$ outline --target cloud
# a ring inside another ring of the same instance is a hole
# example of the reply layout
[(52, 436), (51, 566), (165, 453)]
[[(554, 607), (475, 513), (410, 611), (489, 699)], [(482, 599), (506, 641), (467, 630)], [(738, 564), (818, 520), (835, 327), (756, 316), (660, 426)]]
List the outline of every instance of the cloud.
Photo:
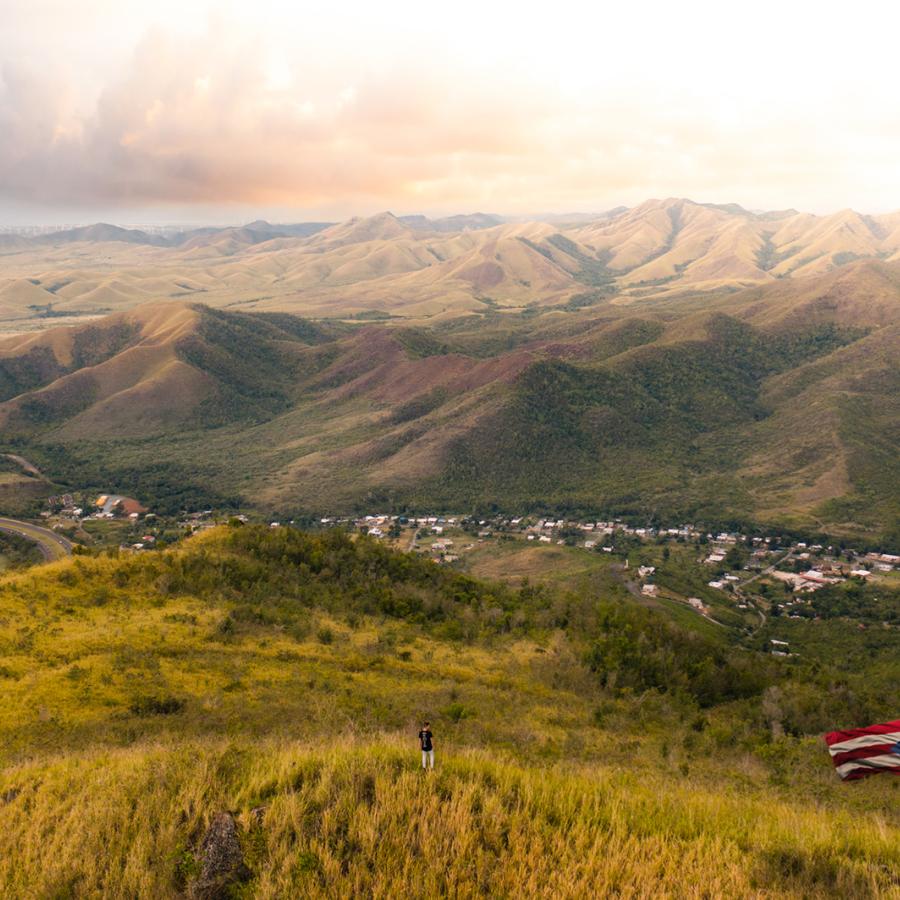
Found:
[(343, 80), (314, 62), (299, 69), (287, 87), (267, 71), (263, 49), (253, 41), (240, 41), (232, 34), (218, 29), (201, 42), (181, 40), (157, 31), (141, 40), (127, 70), (102, 92), (93, 109), (80, 116), (65, 104), (60, 85), (9, 65), (3, 70), (0, 91), (0, 192), (13, 199), (65, 204), (166, 202), (324, 204), (349, 197), (398, 197), (416, 193), (416, 184), (438, 180), (446, 173), (481, 161), (522, 154), (529, 140), (527, 111), (519, 104), (487, 95), (480, 84), (461, 88), (397, 66), (361, 83)]
[(894, 163), (900, 149), (900, 126), (877, 103), (857, 104), (853, 92), (843, 95), (840, 122), (828, 94), (793, 103), (777, 95), (773, 82), (745, 78), (733, 93), (713, 78), (700, 78), (697, 58), (668, 77), (672, 56), (643, 72), (635, 59), (572, 60), (570, 78), (551, 77), (561, 56), (529, 66), (473, 61), (429, 48), (371, 56), (313, 40), (278, 47), (232, 24), (216, 22), (193, 36), (155, 28), (145, 33), (124, 65), (117, 67), (88, 105), (65, 70), (31, 70), (20, 55), (0, 71), (0, 195), (8, 201), (69, 207), (239, 204), (282, 207), (419, 210), (489, 208), (501, 211), (594, 209), (653, 196), (677, 195), (760, 206), (805, 205), (818, 208), (857, 202), (883, 206), (887, 196), (900, 206), (900, 177)]

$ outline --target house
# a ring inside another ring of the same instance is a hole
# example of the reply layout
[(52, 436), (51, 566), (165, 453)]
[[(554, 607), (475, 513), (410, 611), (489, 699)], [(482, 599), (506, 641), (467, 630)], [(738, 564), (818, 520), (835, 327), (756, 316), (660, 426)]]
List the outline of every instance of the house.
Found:
[(596, 545), (596, 541), (591, 540), (587, 540), (584, 544), (584, 548), (587, 549), (593, 549)]
[(147, 512), (146, 508), (135, 499), (119, 495), (109, 494), (103, 494), (96, 500), (94, 505), (98, 515), (109, 517), (121, 514), (129, 516), (133, 514), (139, 515)]
[(700, 598), (692, 597), (688, 599), (688, 603), (694, 608), (700, 611), (705, 611), (705, 606)]
[(551, 539), (550, 537), (545, 535), (541, 535), (539, 538), (539, 542), (544, 543), (551, 543)]
[(806, 582), (820, 586), (838, 583), (841, 579), (832, 577), (827, 577), (813, 569), (811, 569), (801, 574), (802, 579)]
[(655, 567), (651, 566), (640, 566), (638, 571), (639, 577), (644, 578), (653, 575), (655, 571)]
[(656, 597), (658, 593), (658, 587), (654, 584), (643, 584), (641, 591), (643, 595)]
[(726, 584), (724, 581), (715, 580), (708, 582), (709, 586), (720, 590), (725, 588)]

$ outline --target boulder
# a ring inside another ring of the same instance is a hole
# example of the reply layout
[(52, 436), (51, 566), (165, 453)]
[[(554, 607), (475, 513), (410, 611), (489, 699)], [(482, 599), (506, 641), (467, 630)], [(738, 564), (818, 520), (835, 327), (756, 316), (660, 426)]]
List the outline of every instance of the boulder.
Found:
[(200, 850), (201, 872), (191, 888), (189, 896), (195, 900), (222, 900), (228, 896), (228, 889), (230, 885), (245, 878), (247, 873), (238, 836), (237, 825), (232, 815), (227, 812), (220, 812), (214, 816), (202, 840)]

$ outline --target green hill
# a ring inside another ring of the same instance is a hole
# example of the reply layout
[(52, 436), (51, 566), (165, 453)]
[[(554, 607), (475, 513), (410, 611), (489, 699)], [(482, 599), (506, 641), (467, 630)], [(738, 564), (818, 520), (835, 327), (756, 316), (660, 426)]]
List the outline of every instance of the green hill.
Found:
[(761, 523), (897, 546), (900, 505), (897, 447), (900, 425), (897, 312), (900, 300), (896, 265), (864, 262), (821, 277), (711, 298), (686, 297), (640, 307), (609, 302), (559, 312), (488, 313), (424, 328), (397, 322), (315, 323), (283, 314), (225, 313), (194, 304), (152, 305), (85, 326), (7, 340), (0, 345), (0, 418), (7, 446), (35, 459), (61, 486), (123, 491), (174, 513), (189, 505), (239, 506), (282, 517), (394, 508), (580, 511), (723, 523)]
[[(893, 896), (899, 863), (900, 823), (890, 784), (840, 785), (817, 733), (828, 726), (891, 714), (897, 660), (888, 652), (843, 665), (843, 656), (811, 645), (806, 657), (779, 660), (741, 644), (737, 635), (704, 636), (624, 601), (618, 591), (575, 593), (528, 583), (517, 589), (469, 578), (340, 532), (310, 535), (283, 528), (235, 527), (208, 532), (171, 551), (124, 556), (80, 556), (0, 580), (0, 640), (4, 702), (0, 711), (0, 886), (8, 896), (178, 896), (204, 879), (204, 833), (221, 812), (231, 814), (242, 864), (228, 890), (235, 896), (404, 896), (411, 884), (435, 894), (576, 897), (598, 891), (629, 896), (681, 893), (688, 878), (710, 896)], [(434, 723), (438, 766), (433, 776), (421, 774), (414, 735), (423, 717)], [(859, 631), (844, 629), (849, 646), (867, 639)]]

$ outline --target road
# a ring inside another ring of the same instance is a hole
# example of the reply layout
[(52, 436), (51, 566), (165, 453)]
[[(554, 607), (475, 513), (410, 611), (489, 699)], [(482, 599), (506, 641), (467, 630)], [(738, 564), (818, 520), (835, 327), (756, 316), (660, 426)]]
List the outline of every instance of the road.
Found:
[(770, 574), (776, 569), (778, 565), (792, 557), (793, 550), (788, 550), (785, 554), (770, 565), (745, 581), (741, 582), (739, 586), (743, 587), (762, 577)]
[(756, 630), (766, 624), (766, 616), (762, 609), (754, 603), (752, 599), (743, 593), (743, 588), (760, 578), (771, 574), (783, 562), (792, 558), (793, 550), (788, 550), (783, 556), (777, 559), (773, 563), (750, 578), (736, 586), (734, 595), (750, 606), (760, 618), (760, 622)]
[(46, 560), (51, 561), (59, 559), (71, 554), (73, 545), (69, 540), (50, 530), (34, 524), (4, 517), (0, 517), (0, 531), (16, 535), (36, 543)]
[[(643, 595), (640, 584), (625, 577), (625, 571), (621, 564), (614, 564), (611, 568), (612, 573), (643, 606), (655, 606), (654, 601), (655, 597), (651, 595)], [(682, 604), (708, 621), (726, 629), (730, 627), (717, 620), (707, 613), (697, 610), (689, 604), (686, 598), (670, 592), (675, 596), (667, 598)]]

